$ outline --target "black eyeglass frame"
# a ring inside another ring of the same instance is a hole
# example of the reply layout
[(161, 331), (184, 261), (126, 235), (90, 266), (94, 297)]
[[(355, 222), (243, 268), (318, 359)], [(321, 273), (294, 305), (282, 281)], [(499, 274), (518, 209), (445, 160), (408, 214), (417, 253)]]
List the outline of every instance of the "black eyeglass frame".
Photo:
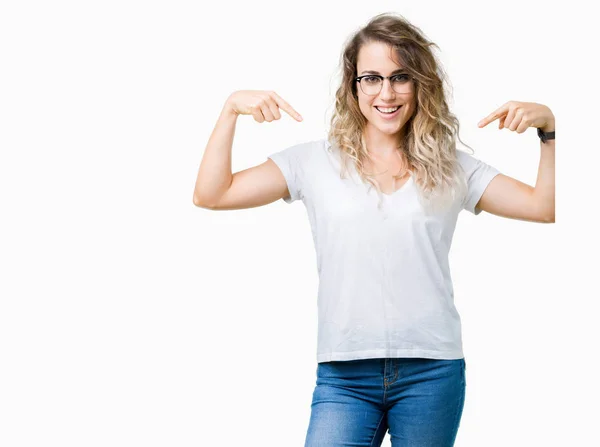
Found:
[[(389, 79), (391, 85), (392, 78), (399, 76), (407, 76), (408, 78), (407, 82), (413, 78), (409, 74), (405, 73), (399, 73), (391, 76), (384, 76), (373, 74), (368, 74), (356, 77), (354, 82), (359, 82), (362, 91), (362, 86), (361, 81), (363, 78), (370, 77), (375, 77), (381, 79), (381, 86), (379, 92), (375, 94), (369, 95), (367, 96), (374, 96), (380, 93), (385, 79)], [(392, 84), (392, 89), (399, 94), (403, 94), (406, 92), (398, 92), (394, 90)], [(363, 90), (364, 95), (365, 94)]]

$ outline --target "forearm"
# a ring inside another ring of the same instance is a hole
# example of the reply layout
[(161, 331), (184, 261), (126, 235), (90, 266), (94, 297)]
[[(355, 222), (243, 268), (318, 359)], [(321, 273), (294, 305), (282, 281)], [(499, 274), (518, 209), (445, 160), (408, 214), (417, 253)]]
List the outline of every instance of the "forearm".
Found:
[(198, 172), (195, 186), (193, 200), (196, 205), (211, 205), (219, 199), (227, 190), (231, 184), (232, 180), (231, 158), (232, 148), (238, 114), (231, 109), (226, 101), (208, 142)]
[[(537, 206), (539, 206), (541, 214), (548, 217), (548, 222), (555, 222), (555, 140), (551, 139), (544, 143), (540, 141), (541, 151), (540, 160), (537, 179), (534, 191)], [(549, 132), (555, 130), (555, 124), (552, 122), (542, 130)]]

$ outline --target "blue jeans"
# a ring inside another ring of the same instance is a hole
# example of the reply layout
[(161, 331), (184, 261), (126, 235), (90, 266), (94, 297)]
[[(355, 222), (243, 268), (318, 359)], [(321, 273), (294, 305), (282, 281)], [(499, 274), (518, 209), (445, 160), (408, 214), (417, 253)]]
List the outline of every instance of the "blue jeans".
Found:
[(346, 361), (335, 361), (318, 363), (316, 385), (312, 399), (310, 420), (304, 447), (380, 446), (385, 434), (389, 430), (392, 447), (452, 447), (455, 440), (463, 410), (466, 387), (466, 364), (464, 358), (448, 360), (420, 358), (376, 358)]

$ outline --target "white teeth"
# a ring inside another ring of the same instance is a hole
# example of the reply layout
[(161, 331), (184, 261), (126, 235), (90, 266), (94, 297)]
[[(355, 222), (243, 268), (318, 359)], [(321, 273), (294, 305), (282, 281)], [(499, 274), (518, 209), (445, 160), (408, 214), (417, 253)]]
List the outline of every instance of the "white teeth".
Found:
[(377, 109), (382, 112), (386, 113), (390, 113), (396, 111), (400, 106), (393, 108), (381, 108), (376, 106)]

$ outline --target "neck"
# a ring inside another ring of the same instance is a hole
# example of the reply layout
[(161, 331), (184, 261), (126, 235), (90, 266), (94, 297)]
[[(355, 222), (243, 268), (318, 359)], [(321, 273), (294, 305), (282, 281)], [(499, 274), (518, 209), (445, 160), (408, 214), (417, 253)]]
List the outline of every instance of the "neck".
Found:
[(364, 136), (367, 148), (367, 152), (373, 156), (380, 159), (389, 159), (396, 156), (396, 154), (399, 150), (401, 148), (402, 134), (389, 135), (378, 131), (376, 132), (371, 128), (368, 125), (364, 132)]

